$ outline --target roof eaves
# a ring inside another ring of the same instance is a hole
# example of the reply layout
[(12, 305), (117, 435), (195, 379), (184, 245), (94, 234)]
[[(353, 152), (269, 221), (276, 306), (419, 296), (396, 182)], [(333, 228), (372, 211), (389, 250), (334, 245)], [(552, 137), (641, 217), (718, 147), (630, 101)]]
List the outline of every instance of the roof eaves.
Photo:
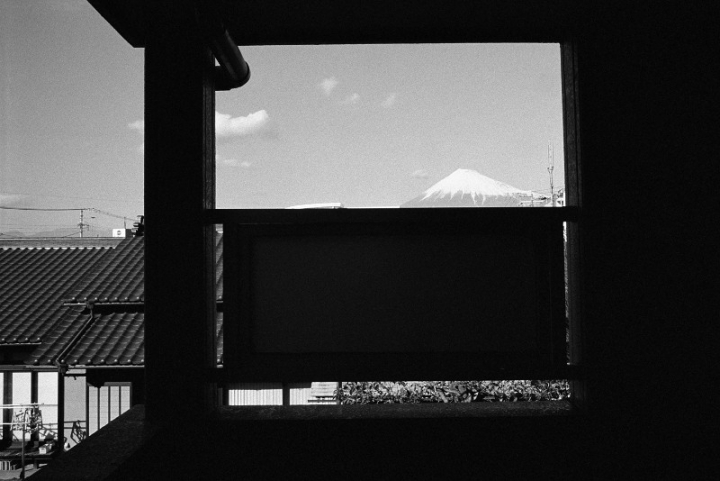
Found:
[(105, 302), (94, 300), (89, 300), (86, 302), (64, 302), (61, 306), (68, 307), (78, 306), (82, 307), (91, 304), (95, 307), (101, 307), (106, 306), (110, 307), (127, 306), (134, 306), (132, 307), (144, 306), (144, 300), (136, 301), (125, 301), (109, 302)]

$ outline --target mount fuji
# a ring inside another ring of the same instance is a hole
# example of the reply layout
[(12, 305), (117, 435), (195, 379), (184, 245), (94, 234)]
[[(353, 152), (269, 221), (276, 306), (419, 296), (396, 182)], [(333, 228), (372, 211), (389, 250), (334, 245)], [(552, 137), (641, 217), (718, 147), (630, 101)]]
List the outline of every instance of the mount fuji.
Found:
[(516, 188), (507, 184), (490, 178), (470, 169), (459, 169), (454, 172), (431, 187), (418, 196), (401, 205), (402, 208), (425, 207), (515, 207), (521, 205), (521, 200), (527, 200), (531, 198), (532, 192)]

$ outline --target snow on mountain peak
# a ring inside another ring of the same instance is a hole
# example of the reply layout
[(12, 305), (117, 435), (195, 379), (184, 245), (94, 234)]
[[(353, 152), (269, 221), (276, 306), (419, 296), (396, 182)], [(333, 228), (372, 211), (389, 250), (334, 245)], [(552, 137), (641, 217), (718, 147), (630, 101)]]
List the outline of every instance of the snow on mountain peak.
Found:
[(470, 169), (459, 169), (432, 186), (423, 193), (422, 201), (431, 197), (440, 198), (451, 198), (459, 194), (460, 196), (467, 195), (471, 196), (473, 200), (481, 197), (483, 202), (486, 197), (495, 197), (525, 195), (529, 195), (530, 192), (519, 189), (502, 182), (490, 178)]

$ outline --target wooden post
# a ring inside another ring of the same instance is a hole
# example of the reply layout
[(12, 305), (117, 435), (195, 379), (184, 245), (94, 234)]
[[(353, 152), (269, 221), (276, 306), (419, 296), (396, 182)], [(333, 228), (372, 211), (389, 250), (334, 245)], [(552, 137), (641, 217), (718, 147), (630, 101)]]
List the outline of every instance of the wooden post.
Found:
[[(31, 398), (30, 400), (31, 404), (38, 404), (38, 371), (31, 371)], [(36, 431), (30, 434), (30, 441), (35, 443), (39, 441), (39, 433)]]
[(89, 384), (86, 376), (85, 387), (85, 408), (86, 432), (88, 436), (91, 434), (90, 427), (90, 407)]
[[(2, 403), (8, 405), (13, 403), (13, 372), (9, 371), (3, 372), (3, 396)], [(12, 441), (12, 435), (10, 423), (12, 423), (13, 417), (13, 409), (3, 409), (3, 413), (2, 418), (3, 422), (2, 437), (4, 443), (10, 444)]]
[(282, 405), (285, 406), (289, 406), (290, 404), (290, 390), (289, 383), (282, 383)]
[(180, 427), (217, 407), (217, 388), (207, 377), (207, 369), (216, 367), (215, 320), (214, 226), (204, 226), (204, 210), (215, 208), (215, 163), (213, 56), (198, 34), (192, 1), (163, 0), (147, 3), (148, 25), (145, 55), (145, 331), (146, 416), (147, 422), (165, 427)]
[(58, 427), (57, 428), (58, 438), (56, 441), (57, 447), (55, 448), (64, 452), (65, 446), (65, 438), (66, 440), (65, 431), (65, 377), (62, 371), (58, 370), (58, 377), (57, 412)]

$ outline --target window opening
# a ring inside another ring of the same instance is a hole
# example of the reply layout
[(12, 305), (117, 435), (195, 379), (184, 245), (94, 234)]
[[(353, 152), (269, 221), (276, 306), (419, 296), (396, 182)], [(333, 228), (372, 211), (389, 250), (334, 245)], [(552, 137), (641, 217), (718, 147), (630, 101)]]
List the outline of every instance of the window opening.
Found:
[[(556, 44), (426, 44), (422, 45), (289, 46), (243, 47), (243, 55), (253, 67), (253, 80), (240, 90), (218, 93), (216, 115), (218, 208), (255, 209), (323, 209), (477, 207), (565, 207), (566, 201), (560, 45)], [(315, 385), (334, 384), (332, 401), (343, 404), (401, 402), (439, 402), (563, 400), (570, 396), (570, 383), (565, 379), (545, 380), (342, 382), (297, 384), (292, 392), (317, 391)], [(235, 383), (227, 386), (230, 405), (288, 404), (287, 386), (280, 383)], [(305, 65), (297, 75), (289, 75), (288, 60)], [(313, 404), (313, 396), (295, 395), (293, 404)], [(564, 247), (565, 300), (567, 320), (567, 253)]]
[(254, 208), (471, 207), (533, 207), (564, 204), (564, 179), (560, 45), (535, 43), (531, 44), (433, 44), (286, 46), (244, 46), (241, 51), (253, 69), (253, 80), (239, 89), (216, 94), (217, 208), (250, 209)]

